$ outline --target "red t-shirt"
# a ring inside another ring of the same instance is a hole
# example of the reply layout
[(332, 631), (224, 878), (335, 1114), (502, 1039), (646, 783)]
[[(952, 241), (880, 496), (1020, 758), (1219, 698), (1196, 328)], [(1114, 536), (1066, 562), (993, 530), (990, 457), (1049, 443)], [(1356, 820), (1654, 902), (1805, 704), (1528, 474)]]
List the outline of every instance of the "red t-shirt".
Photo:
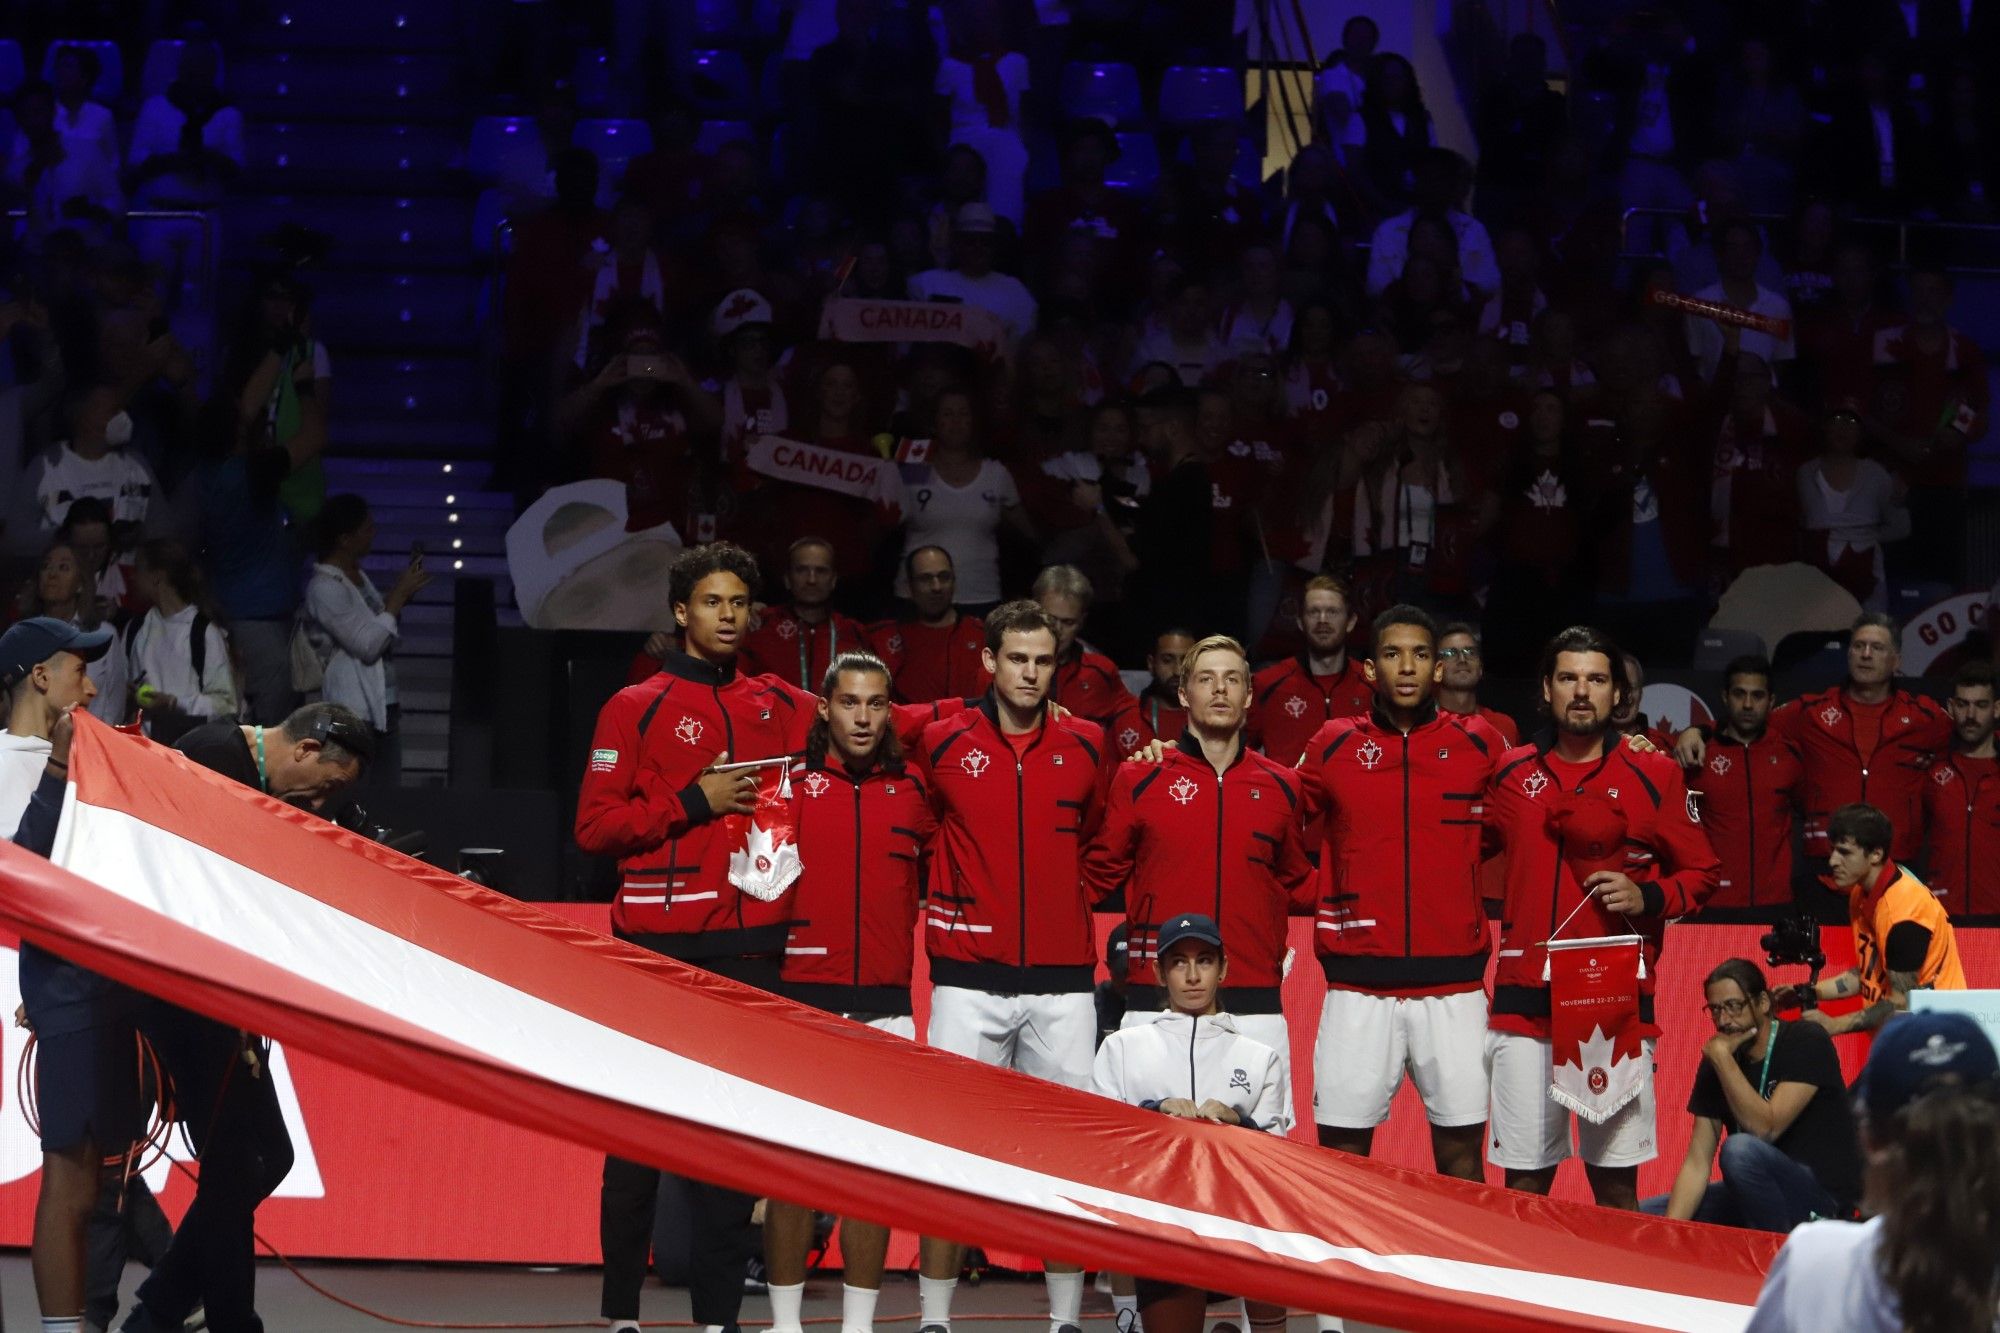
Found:
[(1864, 765), (1868, 763), (1879, 744), (1883, 723), (1890, 701), (1886, 699), (1873, 704), (1862, 704), (1849, 696), (1848, 702), (1853, 718), (1853, 731), (1856, 747)]

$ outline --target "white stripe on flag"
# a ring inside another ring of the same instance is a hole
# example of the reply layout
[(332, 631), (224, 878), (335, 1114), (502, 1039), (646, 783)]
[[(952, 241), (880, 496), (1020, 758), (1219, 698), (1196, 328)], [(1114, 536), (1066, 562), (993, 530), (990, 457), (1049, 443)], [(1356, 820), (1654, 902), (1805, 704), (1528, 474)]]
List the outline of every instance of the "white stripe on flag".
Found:
[(392, 934), (128, 813), (81, 803), (70, 785), (55, 861), (119, 896), (399, 1021), (407, 1022), (533, 1076), (684, 1120), (709, 1120), (718, 1106), (730, 1107), (732, 1132), (777, 1145), (839, 1145), (843, 1158), (881, 1173), (965, 1190), (1055, 1215), (1099, 1221), (1105, 1212), (1126, 1213), (1308, 1264), (1343, 1263), (1443, 1290), (1483, 1295), (1602, 1318), (1687, 1331), (1741, 1329), (1749, 1311), (1731, 1303), (1551, 1273), (1412, 1254), (1381, 1254), (1071, 1181), (934, 1142), (788, 1095), (611, 1029)]

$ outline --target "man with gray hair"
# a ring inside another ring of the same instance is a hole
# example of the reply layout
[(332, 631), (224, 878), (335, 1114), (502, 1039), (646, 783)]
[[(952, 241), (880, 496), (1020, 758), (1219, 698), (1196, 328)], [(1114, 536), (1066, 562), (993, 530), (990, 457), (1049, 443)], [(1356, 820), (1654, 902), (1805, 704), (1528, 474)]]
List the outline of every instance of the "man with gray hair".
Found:
[(1073, 564), (1044, 567), (1033, 585), (1033, 598), (1054, 623), (1058, 634), (1056, 679), (1049, 698), (1072, 714), (1099, 725), (1119, 755), (1130, 755), (1154, 740), (1140, 705), (1109, 658), (1089, 648), (1079, 637), (1095, 592), (1089, 578)]

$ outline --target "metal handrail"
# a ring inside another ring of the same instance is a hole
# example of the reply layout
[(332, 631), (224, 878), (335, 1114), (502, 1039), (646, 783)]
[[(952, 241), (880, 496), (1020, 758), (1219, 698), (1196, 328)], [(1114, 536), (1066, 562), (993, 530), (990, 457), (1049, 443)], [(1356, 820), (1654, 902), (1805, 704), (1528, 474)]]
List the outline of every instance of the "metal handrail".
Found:
[[(215, 214), (207, 210), (142, 208), (126, 210), (122, 215), (125, 220), (192, 220), (200, 223), (202, 242), (201, 248), (203, 285), (212, 285), (215, 278), (214, 248)], [(9, 208), (4, 215), (11, 221), (24, 221), (28, 215), (26, 208)]]
[[(1909, 264), (1910, 234), (1922, 230), (1966, 234), (2000, 234), (2000, 224), (1961, 222), (1938, 219), (1882, 218), (1858, 217), (1843, 220), (1844, 227), (1891, 231), (1896, 237), (1896, 255), (1891, 267), (1906, 268)], [(1635, 218), (1685, 219), (1689, 214), (1685, 208), (1634, 206), (1623, 210), (1620, 218), (1619, 243), (1621, 259), (1669, 258), (1658, 250), (1634, 250), (1629, 247), (1631, 224)], [(1766, 213), (1737, 214), (1738, 218), (1760, 224), (1783, 223), (1790, 220), (1790, 214)], [(1982, 276), (2000, 275), (2000, 267), (1948, 265), (1952, 273)]]

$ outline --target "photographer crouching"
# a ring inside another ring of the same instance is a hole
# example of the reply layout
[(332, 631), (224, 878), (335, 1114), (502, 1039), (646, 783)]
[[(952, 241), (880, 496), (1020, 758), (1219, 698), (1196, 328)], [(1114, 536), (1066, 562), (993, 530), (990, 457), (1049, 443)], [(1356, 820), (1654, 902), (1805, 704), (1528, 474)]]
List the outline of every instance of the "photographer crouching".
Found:
[[(1861, 1192), (1862, 1164), (1856, 1125), (1830, 1034), (1815, 1024), (1777, 1020), (1766, 976), (1754, 962), (1737, 957), (1719, 964), (1704, 982), (1705, 1009), (1716, 1031), (1706, 1043), (1686, 1109), (1695, 1119), (1686, 1154), (1670, 1194), (1643, 1201), (1642, 1210), (1657, 1215), (1783, 1233), (1810, 1219), (1851, 1217)], [(1721, 1181), (1709, 1179), (1720, 1146)]]
[[(1801, 1006), (1804, 1020), (1834, 1035), (1875, 1031), (1893, 1015), (1908, 1012), (1910, 992), (1920, 989), (1966, 989), (1967, 983), (1947, 911), (1928, 888), (1889, 856), (1895, 831), (1886, 813), (1858, 802), (1835, 809), (1827, 824), (1829, 873), (1822, 882), (1847, 896), (1857, 965), (1835, 977), (1780, 991), (1779, 1007)], [(1837, 1018), (1816, 1008), (1819, 1001), (1860, 996), (1863, 1008)]]

